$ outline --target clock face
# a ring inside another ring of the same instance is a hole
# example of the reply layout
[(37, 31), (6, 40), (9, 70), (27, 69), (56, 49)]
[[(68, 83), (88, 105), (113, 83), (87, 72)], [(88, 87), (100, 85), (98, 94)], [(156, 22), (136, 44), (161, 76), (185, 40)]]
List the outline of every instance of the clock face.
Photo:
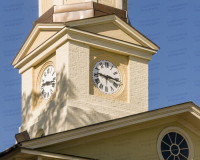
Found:
[(53, 66), (48, 66), (43, 73), (40, 83), (40, 93), (42, 97), (44, 100), (48, 100), (52, 95), (54, 91), (56, 82), (56, 74), (55, 70)]
[(119, 72), (117, 68), (114, 64), (109, 61), (105, 60), (100, 60), (102, 61), (99, 61), (94, 65), (92, 73), (93, 79), (94, 82), (97, 88), (102, 92), (106, 94), (112, 94), (116, 93), (119, 89), (122, 83), (121, 81), (121, 77)]

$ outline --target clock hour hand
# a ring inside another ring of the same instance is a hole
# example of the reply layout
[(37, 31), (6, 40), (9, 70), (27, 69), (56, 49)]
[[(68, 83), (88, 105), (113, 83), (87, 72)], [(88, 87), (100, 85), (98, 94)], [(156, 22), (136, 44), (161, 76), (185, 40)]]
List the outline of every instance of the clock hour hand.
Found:
[(117, 79), (111, 77), (107, 75), (108, 78), (120, 83), (121, 84), (123, 83)]
[(47, 85), (47, 82), (46, 82), (42, 84), (42, 88), (43, 87)]
[(108, 77), (107, 76), (100, 73), (98, 73), (99, 75), (107, 79)]
[(51, 85), (54, 81), (47, 81), (41, 86)]

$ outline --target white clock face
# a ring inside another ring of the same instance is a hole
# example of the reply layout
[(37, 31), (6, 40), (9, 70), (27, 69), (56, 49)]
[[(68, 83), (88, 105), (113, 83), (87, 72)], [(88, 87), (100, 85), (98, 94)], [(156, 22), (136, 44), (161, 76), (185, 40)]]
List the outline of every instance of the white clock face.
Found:
[(105, 60), (101, 60), (94, 65), (92, 73), (93, 79), (94, 82), (97, 88), (102, 92), (106, 94), (113, 94), (117, 92), (122, 84), (121, 79), (120, 73), (119, 72), (117, 68), (114, 64), (109, 61)]
[(44, 100), (48, 100), (52, 95), (54, 91), (56, 82), (56, 74), (55, 70), (53, 66), (48, 66), (43, 73), (40, 84), (40, 93), (42, 97)]

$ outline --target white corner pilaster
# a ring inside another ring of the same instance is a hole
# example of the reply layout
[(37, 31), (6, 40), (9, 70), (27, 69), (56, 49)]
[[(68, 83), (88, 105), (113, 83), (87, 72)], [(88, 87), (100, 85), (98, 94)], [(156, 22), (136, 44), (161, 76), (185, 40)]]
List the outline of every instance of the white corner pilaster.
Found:
[(64, 4), (64, 0), (53, 0), (53, 5), (63, 5)]
[(40, 0), (38, 0), (38, 16), (39, 18), (42, 14), (42, 1)]

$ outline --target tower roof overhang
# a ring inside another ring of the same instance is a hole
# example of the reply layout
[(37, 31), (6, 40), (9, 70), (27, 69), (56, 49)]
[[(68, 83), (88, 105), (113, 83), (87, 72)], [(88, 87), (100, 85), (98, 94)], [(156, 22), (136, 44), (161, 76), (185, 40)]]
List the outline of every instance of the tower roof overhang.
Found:
[[(150, 40), (143, 35), (133, 27), (126, 23), (115, 15), (109, 15), (105, 16), (86, 19), (65, 23), (38, 23), (32, 30), (19, 51), (13, 61), (12, 64), (15, 68), (20, 69), (25, 65), (31, 67), (27, 63), (31, 64), (32, 67), (35, 62), (31, 63), (32, 59), (40, 54), (39, 59), (42, 60), (41, 53), (46, 51), (45, 55), (47, 56), (56, 50), (57, 47), (68, 40), (71, 40), (84, 43), (89, 45), (95, 47), (126, 55), (131, 55), (143, 58), (150, 60), (153, 54), (157, 53), (159, 47)], [(110, 22), (114, 24), (133, 39), (137, 44), (106, 36), (79, 29), (80, 26), (85, 26), (102, 24)], [(44, 30), (45, 31), (55, 31), (55, 34), (54, 34), (33, 50), (29, 53), (28, 51), (31, 45), (39, 33)], [(146, 52), (148, 54), (139, 54), (133, 51), (137, 50)], [(19, 72), (21, 73), (25, 70), (23, 69)]]

